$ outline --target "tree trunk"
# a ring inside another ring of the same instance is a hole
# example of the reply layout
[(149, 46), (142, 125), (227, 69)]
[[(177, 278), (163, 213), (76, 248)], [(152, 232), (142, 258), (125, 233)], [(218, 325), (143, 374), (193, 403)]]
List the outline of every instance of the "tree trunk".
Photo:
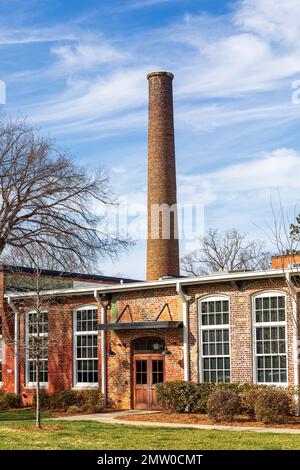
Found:
[(40, 396), (40, 362), (38, 358), (36, 361), (36, 426), (37, 428), (41, 428), (41, 415)]

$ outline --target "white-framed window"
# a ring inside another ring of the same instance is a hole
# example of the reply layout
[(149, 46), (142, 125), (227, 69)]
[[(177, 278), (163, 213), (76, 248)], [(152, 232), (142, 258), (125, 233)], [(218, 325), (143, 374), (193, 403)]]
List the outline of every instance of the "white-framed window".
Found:
[(2, 318), (0, 314), (0, 388), (2, 388), (2, 364), (3, 350), (2, 333)]
[(279, 384), (284, 385), (288, 383), (286, 328), (286, 293), (274, 291), (275, 292), (266, 292), (258, 294), (253, 297), (253, 337), (254, 343), (253, 347), (254, 351), (254, 382), (262, 384)]
[(224, 296), (212, 296), (203, 298), (199, 301), (200, 331), (200, 382), (230, 382), (230, 337), (229, 314), (229, 299)]
[(74, 312), (74, 386), (82, 387), (97, 386), (98, 384), (98, 313), (97, 306), (90, 305), (78, 307)]
[[(25, 324), (26, 332), (26, 385), (30, 387), (36, 386), (36, 361), (39, 357), (40, 367), (39, 375), (40, 387), (48, 387), (48, 311), (40, 311), (39, 320), (38, 322), (38, 315), (36, 311), (31, 311), (26, 313), (26, 326)], [(39, 322), (39, 333), (37, 326)]]

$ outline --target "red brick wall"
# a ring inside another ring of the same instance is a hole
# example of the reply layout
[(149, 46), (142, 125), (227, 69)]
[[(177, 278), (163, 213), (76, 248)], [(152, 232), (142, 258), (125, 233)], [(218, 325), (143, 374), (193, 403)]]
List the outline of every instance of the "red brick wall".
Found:
[[(251, 300), (253, 295), (264, 290), (279, 290), (287, 293), (288, 372), (290, 385), (294, 382), (293, 341), (292, 302), (288, 289), (283, 279), (244, 281), (239, 283), (221, 282), (213, 284), (200, 285), (187, 288), (190, 329), (189, 335), (191, 380), (199, 381), (199, 347), (198, 340), (199, 330), (197, 304), (200, 299), (207, 295), (223, 294), (229, 297), (230, 303), (231, 374), (233, 382), (241, 382), (252, 381), (252, 317)], [(132, 330), (107, 332), (107, 350), (112, 349), (116, 355), (106, 358), (108, 379), (107, 390), (111, 405), (118, 408), (129, 408), (132, 400), (132, 341), (138, 338), (150, 336), (164, 339), (171, 354), (165, 357), (166, 365), (166, 380), (183, 379), (183, 337), (181, 329), (157, 330)], [(48, 310), (49, 322), (49, 392), (73, 387), (73, 309), (81, 305), (96, 304), (94, 297), (91, 294), (83, 297), (73, 297), (61, 299), (54, 299), (44, 307)], [(152, 289), (115, 294), (107, 313), (108, 321), (114, 322), (126, 305), (130, 305), (134, 321), (154, 321), (165, 303), (169, 304), (173, 320), (181, 320), (181, 308), (175, 288)], [(7, 339), (3, 360), (4, 379), (3, 390), (8, 391), (14, 390), (13, 375), (8, 373), (6, 369), (13, 368), (13, 356), (9, 341), (13, 336), (13, 323), (10, 310), (6, 308), (4, 315), (4, 335)], [(19, 303), (21, 339), (24, 345), (24, 313), (34, 306)], [(24, 386), (25, 377), (24, 362), (24, 350), (20, 362), (20, 373), (21, 391), (33, 393)], [(122, 317), (121, 322), (132, 321), (128, 312)], [(167, 309), (159, 320), (170, 320)], [(99, 387), (101, 375), (100, 344), (99, 345)], [(2, 303), (0, 307), (3, 311)]]
[[(95, 298), (91, 295), (81, 297), (76, 297), (61, 299), (52, 299), (51, 302), (45, 302), (43, 308), (48, 311), (48, 346), (49, 350), (48, 373), (48, 393), (73, 388), (73, 313), (74, 309), (82, 305), (96, 305)], [(30, 396), (34, 393), (34, 389), (26, 386), (25, 373), (25, 358), (26, 354), (25, 341), (25, 313), (35, 308), (33, 303), (19, 303), (20, 321), (20, 390)], [(12, 381), (11, 379), (2, 386), (5, 391), (12, 391)], [(99, 358), (99, 370), (100, 368), (100, 356)], [(98, 319), (100, 320), (100, 311)]]
[(0, 271), (0, 313), (2, 317), (3, 350), (2, 353), (2, 362), (3, 380), (2, 389), (8, 392), (14, 392), (14, 315), (12, 311), (8, 309), (4, 301), (5, 280), (4, 273)]
[(199, 300), (207, 295), (215, 295), (219, 294), (228, 296), (230, 304), (230, 329), (231, 363), (231, 382), (251, 382), (253, 379), (253, 358), (252, 335), (252, 299), (253, 295), (266, 290), (279, 290), (285, 292), (287, 301), (286, 307), (288, 350), (288, 379), (290, 384), (294, 384), (294, 361), (292, 348), (293, 340), (292, 299), (288, 287), (283, 279), (267, 279), (269, 280), (249, 281), (243, 281), (239, 284), (229, 283), (230, 282), (190, 287), (187, 292), (190, 297), (189, 304), (189, 310), (190, 332), (189, 336), (190, 352), (190, 362), (191, 380), (195, 381), (199, 381), (199, 365), (200, 355), (199, 350), (200, 346), (198, 342), (199, 336), (199, 323), (197, 305)]
[[(165, 362), (166, 380), (183, 380), (183, 340), (182, 329), (171, 329), (167, 330), (163, 329), (153, 330), (148, 330), (139, 330), (113, 331), (108, 333), (107, 342), (108, 351), (110, 346), (115, 355), (107, 358), (107, 375), (108, 379), (107, 390), (111, 406), (125, 409), (131, 407), (133, 397), (132, 378), (132, 343), (136, 338), (150, 337), (163, 339), (168, 349), (172, 354), (165, 356)], [(173, 320), (177, 320), (181, 318), (178, 306), (178, 297), (174, 288), (166, 288), (168, 289), (145, 290), (125, 293), (113, 299), (112, 308), (108, 310), (108, 321), (115, 321), (127, 304), (130, 305), (132, 315), (135, 321), (154, 321), (165, 303), (169, 304)], [(161, 321), (168, 321), (171, 319), (166, 308), (160, 318)], [(120, 322), (128, 322), (132, 321), (127, 310), (125, 315), (121, 318)]]
[(285, 255), (273, 256), (272, 259), (272, 268), (275, 269), (281, 269), (288, 268), (290, 264), (296, 263), (300, 263), (300, 254), (296, 252), (296, 254), (289, 255)]

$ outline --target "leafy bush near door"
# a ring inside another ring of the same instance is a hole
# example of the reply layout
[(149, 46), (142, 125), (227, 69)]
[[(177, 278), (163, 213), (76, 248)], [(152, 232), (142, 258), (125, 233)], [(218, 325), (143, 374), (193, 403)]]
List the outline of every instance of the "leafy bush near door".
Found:
[(158, 404), (168, 411), (181, 413), (188, 412), (203, 413), (206, 411), (207, 401), (210, 394), (214, 390), (214, 385), (209, 383), (203, 383), (201, 384), (193, 382), (177, 381), (161, 383), (156, 386), (156, 396)]

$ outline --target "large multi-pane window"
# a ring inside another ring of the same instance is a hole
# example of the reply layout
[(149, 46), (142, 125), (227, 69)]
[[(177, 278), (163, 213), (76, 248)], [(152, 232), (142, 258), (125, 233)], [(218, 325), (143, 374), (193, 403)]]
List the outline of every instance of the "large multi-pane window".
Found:
[(2, 386), (2, 347), (3, 349), (2, 340), (2, 318), (0, 315), (0, 389)]
[(286, 339), (286, 299), (284, 293), (264, 293), (254, 297), (254, 340), (255, 362), (255, 373), (257, 383), (287, 383), (287, 362)]
[(230, 346), (229, 323), (229, 300), (224, 297), (209, 297), (200, 301), (200, 333), (201, 355), (201, 381), (208, 382), (230, 382)]
[(48, 382), (48, 313), (45, 311), (38, 313), (33, 311), (27, 313), (26, 318), (27, 357), (26, 366), (26, 384), (34, 386), (36, 383), (36, 366), (38, 360), (39, 362), (39, 379), (41, 386), (47, 386)]
[(94, 385), (98, 383), (98, 314), (97, 307), (89, 306), (77, 308), (74, 313), (74, 385)]

